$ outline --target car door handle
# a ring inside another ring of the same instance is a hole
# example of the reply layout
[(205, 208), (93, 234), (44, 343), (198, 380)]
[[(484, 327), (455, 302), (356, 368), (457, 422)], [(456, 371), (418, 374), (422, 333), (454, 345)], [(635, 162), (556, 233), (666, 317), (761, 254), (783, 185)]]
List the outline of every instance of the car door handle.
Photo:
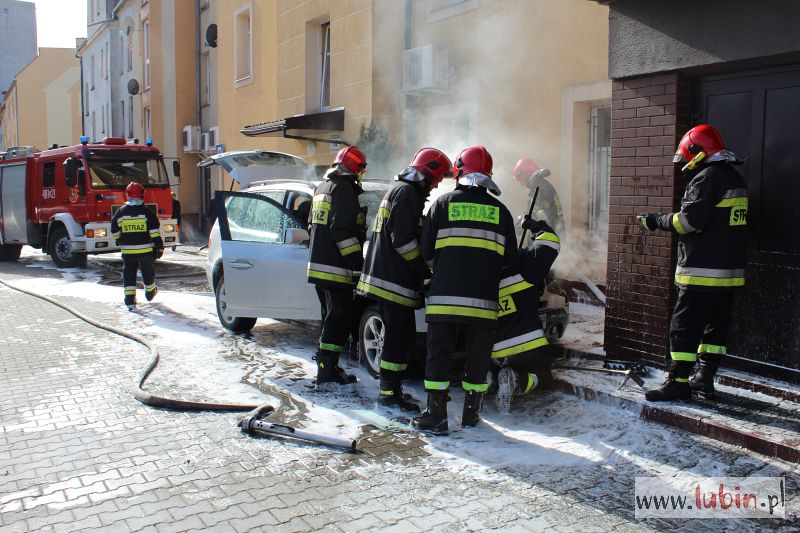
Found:
[(234, 261), (229, 263), (230, 266), (235, 269), (242, 270), (253, 268), (254, 265), (252, 263), (245, 261), (237, 260), (239, 261)]

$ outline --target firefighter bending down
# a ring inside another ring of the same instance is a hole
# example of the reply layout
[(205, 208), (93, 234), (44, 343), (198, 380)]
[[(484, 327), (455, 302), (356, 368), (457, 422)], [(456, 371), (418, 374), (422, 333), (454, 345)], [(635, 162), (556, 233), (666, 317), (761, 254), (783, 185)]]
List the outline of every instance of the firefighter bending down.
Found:
[(546, 178), (550, 173), (549, 169), (539, 167), (535, 162), (528, 158), (522, 158), (517, 163), (513, 172), (514, 179), (529, 190), (529, 197), (532, 199), (538, 186), (539, 190), (537, 200), (538, 208), (533, 218), (546, 222), (560, 236), (565, 236), (565, 229), (562, 205), (555, 188)]
[[(638, 215), (640, 223), (650, 231), (660, 229), (678, 234), (678, 256), (675, 274), (678, 296), (671, 320), (669, 333), (671, 362), (667, 379), (660, 387), (645, 393), (649, 401), (688, 400), (693, 392), (704, 397), (714, 397), (714, 377), (727, 350), (727, 341), (734, 290), (745, 285), (748, 200), (746, 184), (743, 178), (732, 166), (741, 163), (737, 156), (726, 148), (718, 131), (712, 126), (705, 124), (693, 127), (681, 138), (674, 163), (687, 162), (681, 170), (690, 172), (691, 179), (682, 198), (680, 211), (676, 213), (647, 213)], [(699, 358), (701, 367), (690, 385), (688, 376)]]
[(420, 254), (419, 236), (422, 213), (425, 201), (431, 192), (451, 170), (452, 164), (445, 154), (435, 148), (422, 148), (417, 153), (411, 163), (395, 177), (397, 184), (384, 196), (377, 214), (358, 290), (360, 294), (378, 301), (385, 326), (384, 340), (380, 366), (379, 404), (397, 407), (413, 413), (419, 413), (419, 406), (402, 392), (402, 379), (414, 351), (416, 331), (414, 310), (423, 306), (423, 282), (431, 273)]
[(353, 292), (362, 270), (363, 260), (362, 250), (363, 234), (359, 225), (359, 217), (363, 214), (357, 197), (362, 193), (361, 180), (366, 171), (367, 162), (364, 154), (358, 147), (350, 146), (339, 150), (332, 166), (314, 192), (311, 213), (310, 256), (307, 273), (308, 282), (314, 284), (321, 304), (322, 329), (316, 358), (317, 366), (316, 389), (324, 391), (355, 389), (356, 376), (348, 374), (339, 365), (339, 358), (350, 335), (353, 307)]
[(497, 333), (491, 356), (497, 367), (495, 402), (500, 413), (509, 413), (513, 397), (528, 394), (537, 388), (546, 389), (552, 385), (551, 365), (554, 359), (538, 311), (540, 297), (544, 290), (545, 278), (560, 250), (560, 239), (546, 222), (531, 219), (526, 216), (521, 227), (531, 230), (532, 240), (530, 247), (519, 251), (517, 258), (503, 270), (503, 277), (500, 282), (498, 326)]
[(160, 223), (155, 213), (144, 204), (145, 188), (137, 182), (131, 182), (126, 188), (127, 201), (114, 215), (111, 222), (111, 233), (121, 251), (123, 263), (124, 304), (132, 311), (136, 305), (136, 283), (137, 271), (141, 268), (146, 300), (151, 302), (157, 293), (154, 265), (154, 255), (162, 251), (164, 246), (160, 233)]
[(489, 193), (499, 196), (500, 190), (491, 178), (493, 158), (483, 146), (464, 149), (454, 163), (453, 172), (457, 182), (456, 190), (441, 196), (431, 206), (423, 229), (422, 256), (432, 268), (432, 279), (427, 301), (426, 319), (428, 323), (425, 386), (428, 396), (427, 409), (412, 422), (416, 428), (435, 434), (448, 434), (447, 406), (451, 364), (459, 336), (464, 338), (467, 357), (465, 373), (462, 383), (465, 393), (462, 421), (464, 427), (477, 425), (483, 393), (487, 390), (486, 377), (491, 365), (491, 354), (498, 312), (498, 288), (504, 264), (515, 259), (517, 251), (513, 219), (507, 208)]

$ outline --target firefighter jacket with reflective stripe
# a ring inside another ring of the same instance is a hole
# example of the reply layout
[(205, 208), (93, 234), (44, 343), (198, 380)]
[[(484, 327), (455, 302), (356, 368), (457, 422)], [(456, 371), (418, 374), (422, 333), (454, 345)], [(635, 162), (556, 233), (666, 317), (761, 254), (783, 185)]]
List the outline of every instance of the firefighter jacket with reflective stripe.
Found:
[(561, 202), (555, 189), (551, 183), (544, 178), (542, 178), (530, 185), (529, 201), (532, 200), (537, 186), (539, 187), (539, 191), (532, 216), (534, 219), (543, 220), (554, 229), (555, 233), (559, 235), (564, 235), (564, 227), (563, 210)]
[(146, 206), (142, 203), (133, 203), (129, 201), (120, 208), (114, 215), (111, 221), (111, 234), (120, 248), (122, 254), (139, 254), (153, 252), (154, 248), (163, 249), (163, 242), (160, 235), (160, 224), (158, 218), (151, 208)]
[(400, 181), (395, 187), (388, 191), (381, 203), (375, 219), (374, 227), (365, 259), (363, 272), (357, 288), (359, 294), (390, 303), (416, 309), (422, 307), (422, 296), (421, 292), (423, 279), (428, 273), (428, 269), (420, 254), (419, 231), (424, 201), (421, 185)]
[(354, 181), (355, 177), (340, 174), (335, 170), (330, 170), (323, 181), (317, 186), (313, 197), (310, 219), (311, 226), (310, 241), (310, 258), (307, 272), (308, 282), (322, 286), (346, 288), (354, 288), (360, 275), (363, 262), (363, 237), (358, 224), (361, 211), (357, 196), (363, 191)]
[(515, 259), (517, 248), (513, 219), (507, 208), (484, 188), (479, 186), (469, 187), (459, 185), (456, 190), (441, 196), (432, 204), (423, 228), (422, 245), (422, 256), (432, 269), (432, 279), (426, 303), (426, 322), (466, 323), (494, 327), (498, 313), (498, 289), (503, 266)]
[(678, 255), (674, 281), (678, 287), (690, 290), (703, 290), (724, 291), (745, 285), (748, 201), (746, 184), (741, 175), (728, 163), (720, 162), (707, 165), (690, 182), (681, 201), (681, 210), (676, 213), (661, 214), (657, 219), (658, 225), (661, 229), (678, 233)]
[(501, 358), (525, 353), (548, 344), (544, 329), (538, 313), (540, 296), (543, 291), (546, 276), (558, 255), (560, 248), (560, 238), (549, 228), (535, 235), (529, 248), (520, 250), (516, 259), (504, 268), (499, 287), (499, 309), (496, 340), (492, 352), (492, 358)]

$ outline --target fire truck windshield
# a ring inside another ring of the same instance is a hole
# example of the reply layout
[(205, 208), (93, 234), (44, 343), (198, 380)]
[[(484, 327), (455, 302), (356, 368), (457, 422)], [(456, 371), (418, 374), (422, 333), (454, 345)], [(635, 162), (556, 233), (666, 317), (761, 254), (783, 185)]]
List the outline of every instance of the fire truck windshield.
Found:
[(107, 158), (101, 157), (91, 157), (88, 162), (92, 189), (124, 189), (129, 183), (136, 181), (146, 187), (165, 187), (169, 185), (167, 173), (161, 159), (131, 158), (111, 157)]

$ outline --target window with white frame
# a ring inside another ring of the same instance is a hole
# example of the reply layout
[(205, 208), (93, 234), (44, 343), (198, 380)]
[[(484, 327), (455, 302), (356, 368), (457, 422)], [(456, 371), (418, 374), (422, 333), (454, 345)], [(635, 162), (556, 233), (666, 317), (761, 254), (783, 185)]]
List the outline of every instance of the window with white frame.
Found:
[(86, 84), (85, 82), (84, 99), (84, 103), (83, 101), (84, 109), (84, 114), (85, 116), (89, 116), (89, 109), (90, 105), (89, 98), (89, 86), (88, 81)]
[[(119, 44), (120, 55), (122, 54), (125, 49), (125, 40), (124, 36), (120, 35)], [(124, 73), (124, 62), (120, 60), (119, 65), (119, 76), (122, 76)]]
[(152, 138), (151, 131), (151, 109), (148, 107), (144, 109), (145, 121), (145, 134), (146, 138)]
[(101, 48), (100, 63), (100, 73), (101, 79), (105, 79), (106, 78), (105, 73), (105, 48)]
[(611, 153), (610, 144), (611, 122), (611, 106), (593, 106), (590, 111), (589, 168), (589, 178), (588, 227), (591, 232), (602, 236), (607, 235), (609, 215), (608, 204), (610, 183)]
[(125, 137), (126, 119), (126, 105), (124, 100), (120, 100), (120, 116), (121, 120), (115, 129), (116, 129), (115, 136)]
[(106, 128), (106, 107), (102, 105), (101, 114), (101, 134), (105, 134)]
[(144, 88), (149, 90), (151, 81), (150, 76), (150, 25), (149, 20), (143, 22), (143, 44), (144, 66)]
[(95, 59), (94, 55), (91, 55), (90, 74), (91, 90), (95, 90)]
[(133, 96), (128, 96), (128, 133), (127, 138), (134, 138), (134, 126), (133, 117), (134, 113), (133, 112)]
[(248, 3), (236, 10), (234, 17), (235, 84), (239, 85), (252, 80), (252, 4)]
[(129, 25), (126, 30), (126, 44), (125, 48), (126, 52), (126, 58), (127, 70), (128, 72), (132, 71), (133, 67), (133, 28)]
[(96, 116), (95, 111), (91, 111), (91, 122), (92, 136), (92, 140), (96, 140), (97, 135), (96, 134)]
[(320, 25), (319, 40), (320, 44), (319, 48), (320, 56), (319, 63), (320, 67), (319, 76), (319, 110), (330, 109), (330, 22), (326, 22)]

